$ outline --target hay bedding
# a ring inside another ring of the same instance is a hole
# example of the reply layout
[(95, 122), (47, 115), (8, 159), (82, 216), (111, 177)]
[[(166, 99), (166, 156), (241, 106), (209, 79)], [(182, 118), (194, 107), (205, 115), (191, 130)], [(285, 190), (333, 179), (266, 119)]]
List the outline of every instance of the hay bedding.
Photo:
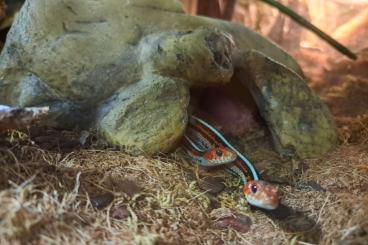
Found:
[[(202, 171), (183, 160), (180, 155), (160, 156), (153, 158), (133, 157), (118, 151), (107, 150), (77, 149), (70, 152), (64, 152), (60, 149), (45, 150), (34, 144), (27, 135), (11, 131), (7, 136), (7, 144), (1, 148), (0, 197), (0, 244), (13, 243), (25, 243), (46, 244), (120, 242), (149, 244), (153, 242), (175, 244), (191, 243), (208, 244), (233, 243), (256, 244), (282, 244), (299, 241), (311, 241), (323, 244), (336, 243), (341, 240), (367, 241), (368, 189), (368, 161), (367, 144), (351, 145), (342, 145), (325, 158), (309, 160), (304, 163), (309, 167), (295, 179), (292, 185), (285, 184), (280, 186), (283, 192), (283, 202), (316, 223), (311, 228), (318, 227), (319, 232), (292, 232), (295, 224), (285, 224), (273, 219), (261, 212), (252, 210), (240, 201), (240, 197), (234, 189), (221, 193), (218, 198), (220, 204), (247, 215), (253, 220), (250, 230), (243, 234), (231, 229), (220, 230), (215, 228), (210, 215), (212, 207), (209, 198), (198, 187), (198, 181), (208, 175), (215, 175), (225, 178), (227, 186), (236, 181), (221, 171), (211, 172)], [(308, 182), (313, 180), (327, 191), (296, 187), (296, 183)], [(110, 191), (115, 198), (97, 209), (92, 204), (104, 201), (97, 199)], [(126, 210), (127, 215), (121, 219), (116, 214), (121, 209)], [(63, 137), (73, 140), (73, 132), (64, 132)]]
[[(367, 244), (368, 238), (368, 144), (366, 138), (368, 134), (366, 116), (362, 115), (347, 119), (338, 114), (337, 120), (342, 144), (324, 158), (301, 161), (290, 161), (278, 158), (270, 147), (265, 147), (256, 140), (248, 144), (245, 149), (250, 159), (257, 163), (266, 178), (280, 183), (283, 203), (292, 208), (294, 213), (286, 218), (280, 218), (250, 208), (242, 201), (240, 193), (236, 187), (238, 180), (230, 177), (223, 171), (206, 171), (189, 164), (179, 151), (170, 155), (162, 155), (151, 158), (141, 156), (133, 157), (120, 151), (110, 150), (100, 146), (92, 138), (90, 146), (80, 146), (79, 133), (47, 130), (24, 133), (13, 131), (2, 134), (0, 145), (0, 244), (74, 244), (78, 243), (89, 244), (114, 243), (139, 244), (236, 244)], [(252, 221), (248, 232), (242, 233), (234, 229), (218, 229), (210, 211), (219, 207), (229, 208), (232, 212), (249, 216)], [(199, 182), (208, 176), (216, 176), (225, 179), (226, 189), (215, 197), (200, 189)], [(329, 98), (323, 98), (331, 104)]]

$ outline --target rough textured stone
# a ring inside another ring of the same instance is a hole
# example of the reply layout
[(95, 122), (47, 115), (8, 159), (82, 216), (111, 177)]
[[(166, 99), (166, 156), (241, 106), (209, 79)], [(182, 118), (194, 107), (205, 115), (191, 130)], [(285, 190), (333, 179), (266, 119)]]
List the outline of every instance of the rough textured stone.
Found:
[(186, 121), (186, 110), (189, 98), (187, 88), (178, 81), (173, 80), (159, 76), (151, 75), (148, 79), (144, 80), (135, 86), (130, 87), (101, 105), (97, 114), (97, 128), (101, 133), (110, 143), (127, 147), (127, 150), (133, 153), (147, 152), (149, 154), (170, 149), (172, 145), (182, 134), (185, 129)]
[(227, 22), (208, 18), (184, 15), (179, 1), (169, 0), (97, 0), (93, 1), (81, 0), (27, 0), (18, 15), (8, 35), (7, 41), (0, 57), (0, 103), (18, 106), (50, 106), (49, 119), (45, 121), (48, 125), (67, 128), (77, 126), (84, 128), (96, 127), (109, 143), (130, 149), (135, 153), (144, 152), (148, 154), (170, 150), (183, 133), (187, 120), (187, 109), (189, 98), (188, 88), (192, 86), (208, 86), (230, 82), (235, 68), (242, 67), (244, 52), (255, 49), (299, 74), (303, 74), (296, 62), (285, 52), (257, 34), (243, 27)]
[(271, 59), (256, 51), (248, 51), (242, 58), (242, 70), (234, 76), (248, 86), (258, 106), (261, 115), (265, 120), (273, 138), (274, 144), (277, 150), (283, 155), (287, 156), (310, 157), (322, 154), (329, 150), (337, 141), (337, 135), (333, 120), (326, 106), (321, 102), (319, 97), (308, 87), (303, 79), (296, 73), (284, 66), (276, 63)]

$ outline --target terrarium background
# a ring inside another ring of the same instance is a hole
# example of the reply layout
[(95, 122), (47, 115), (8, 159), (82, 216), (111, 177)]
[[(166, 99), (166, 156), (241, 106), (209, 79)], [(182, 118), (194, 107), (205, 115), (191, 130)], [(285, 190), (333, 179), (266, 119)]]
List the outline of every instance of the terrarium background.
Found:
[[(296, 225), (287, 226), (275, 222), (259, 211), (250, 211), (246, 205), (238, 205), (239, 195), (234, 192), (226, 192), (211, 201), (199, 187), (200, 181), (206, 176), (216, 176), (225, 179), (226, 184), (230, 186), (237, 180), (220, 171), (212, 172), (200, 170), (179, 157), (176, 153), (153, 158), (129, 156), (123, 153), (102, 148), (92, 136), (89, 148), (80, 145), (78, 132), (43, 130), (36, 140), (33, 136), (36, 132), (28, 131), (22, 132), (12, 131), (0, 136), (0, 244), (33, 243), (37, 244), (96, 243), (108, 242), (119, 243), (123, 240), (128, 243), (189, 244), (211, 244), (234, 243), (265, 244), (273, 242), (277, 244), (297, 244), (297, 239), (322, 244), (365, 244), (368, 239), (368, 112), (368, 53), (364, 50), (367, 46), (367, 1), (308, 0), (302, 1), (281, 1), (296, 10), (322, 29), (336, 37), (359, 55), (359, 60), (355, 62), (347, 60), (310, 33), (269, 7), (258, 1), (236, 1), (235, 9), (232, 20), (252, 28), (269, 37), (295, 55), (305, 71), (310, 86), (315, 89), (329, 106), (335, 117), (339, 131), (340, 143), (339, 147), (323, 158), (291, 161), (279, 158), (269, 145), (250, 144), (244, 149), (250, 159), (259, 164), (272, 162), (275, 166), (267, 171), (275, 178), (290, 183), (281, 186), (284, 201), (316, 223), (316, 229), (311, 233), (294, 232)], [(211, 204), (219, 205), (247, 215), (253, 220), (248, 233), (241, 233), (234, 230), (218, 230), (210, 216)], [(327, 191), (308, 190), (295, 188), (298, 183), (317, 183)], [(196, 1), (184, 1), (189, 12), (195, 13)], [(114, 192), (114, 199), (105, 193)], [(221, 1), (219, 7), (225, 6), (225, 1)]]

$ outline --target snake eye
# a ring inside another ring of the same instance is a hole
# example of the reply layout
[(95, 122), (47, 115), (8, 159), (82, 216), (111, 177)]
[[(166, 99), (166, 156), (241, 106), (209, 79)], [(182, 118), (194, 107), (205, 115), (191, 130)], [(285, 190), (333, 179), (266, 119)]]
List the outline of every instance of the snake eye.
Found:
[(222, 151), (220, 150), (216, 150), (216, 155), (220, 157), (223, 155)]
[(257, 186), (256, 185), (252, 185), (251, 188), (251, 192), (254, 194), (256, 194), (257, 190)]

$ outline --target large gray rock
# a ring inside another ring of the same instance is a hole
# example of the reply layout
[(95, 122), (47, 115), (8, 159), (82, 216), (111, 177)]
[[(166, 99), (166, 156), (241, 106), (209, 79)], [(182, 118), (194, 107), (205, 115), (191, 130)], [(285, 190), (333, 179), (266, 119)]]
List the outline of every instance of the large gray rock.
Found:
[(274, 61), (283, 65), (297, 73), (302, 74), (299, 66), (288, 54), (257, 34), (243, 27), (231, 23), (208, 18), (184, 15), (179, 1), (169, 0), (97, 0), (93, 1), (81, 0), (27, 0), (18, 15), (9, 33), (8, 38), (0, 58), (0, 103), (18, 106), (50, 106), (49, 118), (45, 122), (49, 125), (61, 127), (94, 127), (112, 144), (128, 148), (135, 153), (144, 152), (149, 154), (168, 151), (179, 140), (185, 129), (189, 96), (188, 89), (192, 86), (206, 86), (226, 83), (231, 81), (234, 69), (243, 69), (242, 59), (236, 58), (251, 50), (257, 50)]
[(321, 101), (319, 97), (308, 87), (303, 79), (296, 73), (284, 66), (275, 62), (257, 51), (248, 51), (247, 53), (240, 56), (242, 67), (233, 77), (248, 87), (256, 103), (260, 113), (267, 125), (273, 139), (276, 150), (283, 155), (291, 157), (296, 156), (303, 158), (319, 155), (328, 151), (337, 141), (337, 137), (336, 130), (333, 119), (327, 108)]

